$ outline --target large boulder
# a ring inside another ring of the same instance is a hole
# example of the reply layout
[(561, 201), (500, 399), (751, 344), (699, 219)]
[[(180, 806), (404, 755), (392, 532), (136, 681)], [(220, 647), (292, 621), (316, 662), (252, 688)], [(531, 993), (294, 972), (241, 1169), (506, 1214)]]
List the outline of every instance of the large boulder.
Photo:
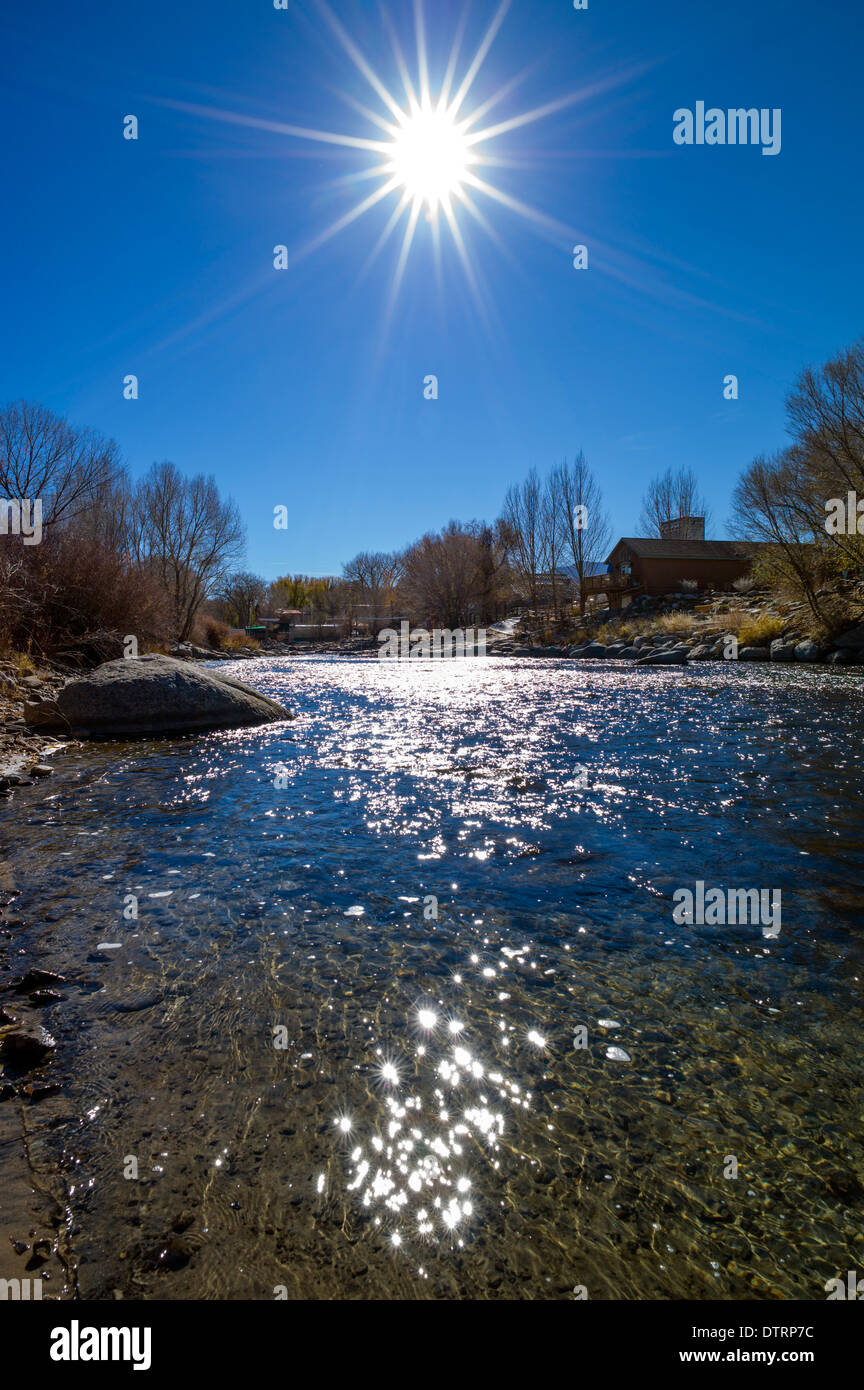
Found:
[(820, 646), (816, 642), (811, 639), (806, 639), (796, 645), (795, 650), (795, 660), (801, 662), (816, 662), (820, 661), (822, 653)]
[(771, 660), (771, 652), (769, 648), (751, 646), (740, 649), (739, 654), (739, 661), (746, 662), (767, 662)]
[(662, 650), (653, 652), (649, 655), (640, 657), (636, 662), (637, 667), (683, 665), (687, 663), (687, 650), (672, 650)]
[(772, 641), (770, 647), (770, 658), (772, 662), (790, 663), (795, 661), (796, 644), (784, 638), (777, 638)]
[(199, 731), (276, 722), (295, 717), (274, 701), (217, 670), (205, 670), (160, 654), (106, 662), (88, 675), (74, 678), (63, 687), (55, 699), (25, 704), (25, 719), (35, 727), (78, 731), (123, 737)]
[(835, 647), (842, 649), (860, 649), (864, 648), (864, 625), (860, 625), (845, 632), (834, 640)]

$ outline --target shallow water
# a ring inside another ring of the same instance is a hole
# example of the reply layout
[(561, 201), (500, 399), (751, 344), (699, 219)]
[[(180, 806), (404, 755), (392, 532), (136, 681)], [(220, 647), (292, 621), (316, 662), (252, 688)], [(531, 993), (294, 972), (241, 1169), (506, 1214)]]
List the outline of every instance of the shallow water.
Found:
[[(825, 1280), (864, 1264), (861, 1024), (864, 680), (851, 672), (768, 667), (653, 670), (500, 659), (406, 665), (312, 657), (228, 668), (298, 711), (293, 724), (142, 744), (97, 744), (61, 755), (52, 781), (14, 794), (0, 809), (0, 851), (20, 885), (6, 964), (61, 970), (64, 1000), (38, 1011), (59, 1047), (40, 1075), (64, 1082), (58, 1095), (0, 1105), (0, 1165), (21, 1123), (34, 1185), (57, 1201), (67, 1296), (173, 1298), (360, 1297), (568, 1298), (581, 1285), (591, 1298), (824, 1298)], [(780, 889), (783, 927), (773, 940), (758, 926), (675, 926), (672, 893), (695, 884)], [(3, 1240), (26, 1224), (24, 1206), (12, 1199), (0, 1213)]]

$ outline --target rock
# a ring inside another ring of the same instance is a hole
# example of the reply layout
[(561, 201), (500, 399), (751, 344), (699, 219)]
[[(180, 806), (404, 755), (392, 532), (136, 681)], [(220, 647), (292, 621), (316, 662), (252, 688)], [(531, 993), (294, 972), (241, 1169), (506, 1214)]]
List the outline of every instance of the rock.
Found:
[(801, 662), (818, 662), (821, 658), (821, 649), (817, 643), (811, 639), (806, 639), (795, 646), (795, 660)]
[(30, 993), (34, 991), (66, 983), (65, 977), (55, 972), (37, 969), (33, 969), (27, 972), (15, 988), (17, 993)]
[(56, 1047), (55, 1039), (42, 1027), (20, 1029), (0, 1037), (0, 1056), (17, 1066), (24, 1067), (34, 1066), (43, 1061)]
[(0, 790), (6, 790), (12, 788), (32, 784), (23, 775), (11, 772), (0, 775)]
[(30, 775), (39, 778), (44, 778), (53, 775), (53, 768), (46, 764), (36, 764), (29, 769)]
[(25, 719), (35, 727), (77, 730), (86, 735), (144, 736), (271, 723), (294, 718), (290, 712), (266, 696), (220, 672), (202, 669), (166, 656), (152, 655), (107, 662), (87, 675), (71, 679), (53, 701), (25, 705)]
[(193, 1253), (192, 1248), (188, 1242), (173, 1234), (148, 1250), (143, 1252), (143, 1258), (150, 1267), (160, 1270), (171, 1271), (178, 1271), (188, 1265)]
[(861, 657), (851, 649), (840, 649), (832, 652), (828, 658), (829, 664), (836, 665), (847, 665), (860, 662)]
[(767, 662), (771, 660), (771, 652), (769, 648), (763, 647), (745, 647), (739, 650), (739, 661), (746, 662)]
[(860, 625), (847, 631), (834, 639), (834, 645), (840, 649), (860, 649), (864, 648), (864, 625)]
[(604, 659), (607, 654), (607, 647), (601, 643), (592, 643), (582, 649), (579, 655), (584, 658)]
[(777, 638), (772, 641), (770, 647), (770, 659), (774, 662), (794, 662), (795, 656), (796, 644), (784, 638)]
[(660, 650), (639, 658), (636, 662), (637, 667), (656, 666), (684, 665), (687, 661), (687, 651), (675, 650)]
[(18, 1018), (6, 1009), (1, 1007), (0, 1008), (0, 1026), (11, 1026), (16, 1024), (19, 1022)]
[(190, 643), (185, 643), (172, 648), (172, 654), (176, 659), (198, 661), (228, 660), (234, 658), (235, 652), (227, 653), (217, 650), (200, 647)]
[(639, 648), (634, 646), (632, 647), (628, 647), (618, 653), (619, 659), (637, 659), (641, 654)]
[(688, 653), (688, 660), (695, 661), (707, 660), (711, 658), (712, 648), (707, 644), (701, 644), (690, 649)]

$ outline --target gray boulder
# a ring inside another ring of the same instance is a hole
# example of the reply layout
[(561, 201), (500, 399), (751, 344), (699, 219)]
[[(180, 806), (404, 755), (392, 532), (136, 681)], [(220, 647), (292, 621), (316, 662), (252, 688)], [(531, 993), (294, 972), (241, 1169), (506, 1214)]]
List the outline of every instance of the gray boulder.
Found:
[(687, 661), (687, 652), (679, 650), (660, 650), (639, 658), (636, 663), (637, 667), (684, 665)]
[(295, 717), (274, 701), (219, 671), (207, 670), (159, 654), (107, 662), (89, 674), (69, 680), (53, 701), (25, 704), (26, 723), (39, 727), (127, 737), (247, 726), (281, 721)]
[(767, 662), (771, 660), (771, 652), (769, 648), (763, 647), (745, 647), (739, 650), (739, 661), (746, 662)]
[(772, 662), (783, 662), (785, 663), (794, 662), (796, 658), (796, 644), (783, 638), (778, 638), (771, 641), (770, 652), (770, 658)]
[(821, 658), (821, 649), (818, 644), (811, 639), (806, 639), (795, 646), (795, 660), (801, 662), (818, 662)]
[(864, 649), (864, 625), (859, 625), (834, 639), (834, 645), (840, 649)]
[(594, 658), (601, 659), (606, 657), (607, 653), (607, 648), (604, 644), (598, 643), (592, 643), (581, 650), (580, 655), (584, 658)]

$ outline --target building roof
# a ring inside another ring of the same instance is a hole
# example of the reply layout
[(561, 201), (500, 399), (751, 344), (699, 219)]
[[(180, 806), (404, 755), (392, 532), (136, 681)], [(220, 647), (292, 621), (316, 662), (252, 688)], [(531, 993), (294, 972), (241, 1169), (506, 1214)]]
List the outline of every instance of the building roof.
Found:
[(695, 560), (720, 559), (732, 560), (749, 557), (757, 547), (752, 543), (737, 541), (700, 540), (681, 538), (656, 538), (622, 537), (609, 554), (609, 561), (622, 544), (626, 545), (630, 550), (641, 558)]

